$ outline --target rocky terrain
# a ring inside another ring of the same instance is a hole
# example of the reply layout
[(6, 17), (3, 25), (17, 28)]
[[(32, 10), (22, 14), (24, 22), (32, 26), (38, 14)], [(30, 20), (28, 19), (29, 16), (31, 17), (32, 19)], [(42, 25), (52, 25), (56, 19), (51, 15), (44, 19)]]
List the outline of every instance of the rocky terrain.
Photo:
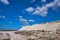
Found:
[(49, 31), (41, 30), (37, 30), (25, 31), (20, 31), (14, 33), (17, 34), (24, 36), (22, 37), (24, 38), (25, 36), (25, 39), (23, 40), (60, 40), (60, 29), (58, 29), (54, 32), (55, 31)]
[[(22, 27), (22, 28), (16, 31), (0, 31), (0, 40), (60, 40), (60, 21), (53, 21), (55, 22), (41, 24), (37, 24), (35, 25)], [(4, 34), (4, 35), (3, 36), (3, 34)]]

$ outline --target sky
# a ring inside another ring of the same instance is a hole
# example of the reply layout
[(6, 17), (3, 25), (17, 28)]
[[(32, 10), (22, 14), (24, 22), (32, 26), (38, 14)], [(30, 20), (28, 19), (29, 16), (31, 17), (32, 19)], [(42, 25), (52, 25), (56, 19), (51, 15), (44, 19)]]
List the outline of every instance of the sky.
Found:
[(60, 0), (0, 0), (0, 30), (17, 30), (23, 27), (24, 26), (26, 26), (38, 24), (49, 22), (56, 21), (56, 20), (60, 20)]

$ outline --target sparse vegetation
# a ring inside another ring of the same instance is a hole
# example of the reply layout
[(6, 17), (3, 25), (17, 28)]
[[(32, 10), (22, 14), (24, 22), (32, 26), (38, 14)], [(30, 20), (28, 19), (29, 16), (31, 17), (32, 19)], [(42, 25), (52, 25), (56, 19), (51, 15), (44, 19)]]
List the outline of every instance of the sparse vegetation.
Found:
[(19, 32), (15, 32), (15, 34), (19, 34), (27, 36), (32, 35), (34, 35), (30, 32), (26, 31), (17, 31)]
[[(19, 35), (21, 35), (15, 39), (19, 40), (21, 39), (17, 39), (17, 38), (21, 38), (20, 37), (25, 40), (25, 39), (28, 40), (60, 40), (60, 29), (58, 29), (54, 32), (55, 31), (49, 31), (41, 30), (37, 30), (25, 31), (26, 30), (22, 31), (18, 31), (14, 32), (15, 34)], [(6, 40), (11, 40), (9, 39), (3, 39)], [(10, 35), (8, 37), (11, 35), (7, 34), (8, 35)]]
[(28, 39), (29, 40), (36, 40), (34, 39), (30, 39), (32, 38)]
[(6, 40), (11, 40), (9, 39), (3, 39)]
[[(54, 40), (58, 39), (58, 36), (57, 36), (53, 34), (57, 34), (59, 31), (60, 33), (60, 30), (55, 30), (58, 32), (54, 33), (54, 31), (51, 32), (51, 31), (39, 30), (32, 30), (30, 31), (19, 31), (14, 33), (16, 34), (20, 34), (26, 37), (26, 35), (27, 37), (28, 35), (27, 40)], [(52, 34), (52, 35), (51, 36), (51, 34)], [(31, 38), (31, 36), (32, 36), (32, 37)], [(55, 36), (56, 36), (56, 37), (55, 38)], [(34, 38), (35, 37), (37, 38)], [(53, 38), (52, 39), (52, 37), (53, 37)]]
[(57, 29), (56, 32), (56, 34), (60, 34), (60, 29)]

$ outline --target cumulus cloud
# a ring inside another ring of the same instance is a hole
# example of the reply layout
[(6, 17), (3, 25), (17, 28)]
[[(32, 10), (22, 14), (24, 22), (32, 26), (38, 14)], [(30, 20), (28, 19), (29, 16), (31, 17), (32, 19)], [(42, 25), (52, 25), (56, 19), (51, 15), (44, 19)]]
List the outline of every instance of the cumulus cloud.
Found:
[(8, 0), (0, 0), (1, 2), (5, 4), (9, 4)]
[(41, 7), (37, 7), (35, 11), (34, 10), (33, 14), (39, 15), (43, 17), (45, 17), (47, 14), (47, 10), (49, 9), (44, 6)]
[(26, 9), (25, 10), (30, 13), (34, 11), (34, 8), (32, 7), (30, 7)]
[[(47, 4), (43, 4), (43, 6), (37, 6), (36, 8), (30, 7), (26, 8), (25, 10), (30, 13), (35, 15), (39, 15), (43, 17), (47, 16), (48, 10), (50, 8), (55, 8), (60, 7), (60, 0), (54, 0), (54, 1)], [(41, 1), (46, 2), (46, 0), (43, 0)], [(39, 5), (39, 4), (38, 3), (38, 5)]]
[(48, 12), (47, 13), (48, 8), (44, 6), (41, 7), (37, 6), (37, 8), (31, 8), (33, 9), (27, 8), (30, 10), (25, 10), (30, 13), (30, 12), (34, 15), (38, 15), (44, 17), (46, 16)]
[(19, 19), (21, 23), (25, 26), (29, 25), (29, 22), (34, 22), (34, 20), (28, 20), (24, 18), (21, 16), (19, 16)]

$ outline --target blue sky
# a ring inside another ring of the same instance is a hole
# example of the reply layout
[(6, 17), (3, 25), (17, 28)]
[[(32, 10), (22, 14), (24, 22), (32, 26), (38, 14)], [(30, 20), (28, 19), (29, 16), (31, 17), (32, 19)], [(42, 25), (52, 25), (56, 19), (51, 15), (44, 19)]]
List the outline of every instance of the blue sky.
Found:
[[(23, 26), (30, 25), (38, 24), (48, 22), (59, 20), (60, 20), (60, 7), (59, 2), (60, 4), (59, 0), (0, 0), (0, 30), (15, 30), (19, 29)], [(48, 6), (48, 4), (49, 4), (49, 5)], [(51, 6), (51, 4), (52, 4), (52, 5)]]

